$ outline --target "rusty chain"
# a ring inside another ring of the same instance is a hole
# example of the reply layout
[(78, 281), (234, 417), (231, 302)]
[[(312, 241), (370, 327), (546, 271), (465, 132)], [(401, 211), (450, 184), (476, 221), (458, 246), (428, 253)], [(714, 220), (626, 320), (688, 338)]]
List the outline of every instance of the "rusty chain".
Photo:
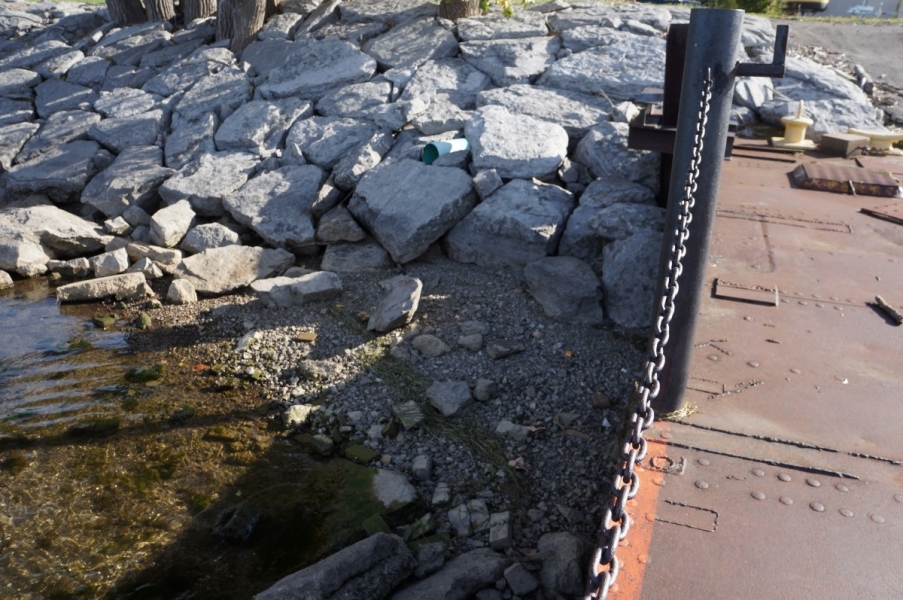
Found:
[(703, 85), (691, 159), (679, 206), (678, 227), (672, 232), (668, 271), (663, 294), (659, 301), (659, 311), (655, 323), (655, 330), (646, 364), (643, 382), (639, 387), (637, 403), (630, 415), (629, 431), (622, 449), (620, 460), (621, 468), (614, 478), (612, 504), (608, 506), (603, 516), (600, 535), (589, 573), (591, 590), (584, 600), (605, 600), (618, 575), (620, 566), (616, 554), (617, 547), (627, 537), (632, 520), (626, 511), (627, 501), (635, 497), (639, 488), (639, 478), (633, 467), (646, 457), (647, 443), (642, 434), (653, 424), (655, 414), (650, 403), (660, 391), (659, 375), (665, 364), (664, 347), (668, 344), (670, 323), (675, 309), (674, 302), (679, 290), (678, 280), (682, 272), (682, 260), (685, 255), (696, 191), (712, 87), (711, 70), (708, 70)]

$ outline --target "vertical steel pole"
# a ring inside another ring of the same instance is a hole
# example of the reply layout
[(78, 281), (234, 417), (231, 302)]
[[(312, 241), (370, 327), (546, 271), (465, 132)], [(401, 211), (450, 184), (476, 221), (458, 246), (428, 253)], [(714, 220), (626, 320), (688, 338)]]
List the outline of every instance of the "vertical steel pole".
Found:
[(669, 192), (664, 244), (662, 249), (656, 298), (662, 298), (672, 235), (678, 228), (678, 209), (693, 151), (697, 119), (704, 80), (709, 69), (713, 80), (712, 93), (694, 207), (678, 294), (675, 300), (675, 312), (670, 325), (670, 340), (665, 349), (665, 365), (660, 377), (661, 391), (652, 404), (656, 411), (665, 413), (680, 409), (689, 374), (696, 323), (703, 291), (704, 278), (716, 209), (716, 201), (727, 139), (738, 51), (740, 46), (743, 11), (722, 9), (692, 9), (691, 15)]

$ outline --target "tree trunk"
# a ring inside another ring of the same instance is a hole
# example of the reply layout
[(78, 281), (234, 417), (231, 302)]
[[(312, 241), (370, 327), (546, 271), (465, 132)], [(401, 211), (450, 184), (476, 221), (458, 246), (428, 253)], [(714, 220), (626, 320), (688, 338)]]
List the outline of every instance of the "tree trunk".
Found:
[(216, 13), (217, 8), (215, 0), (182, 0), (181, 3), (184, 8), (185, 21), (186, 25), (194, 20), (209, 17)]
[(228, 0), (231, 7), (231, 15), (233, 23), (233, 33), (231, 39), (230, 48), (233, 52), (238, 53), (254, 40), (263, 27), (266, 7), (266, 0)]
[(112, 20), (119, 27), (124, 27), (145, 22), (147, 19), (145, 9), (140, 0), (106, 0), (106, 5), (108, 9)]
[(439, 17), (455, 21), (461, 18), (472, 17), (480, 15), (480, 0), (441, 0), (439, 7)]
[(231, 39), (234, 33), (232, 9), (232, 5), (231, 0), (218, 0), (216, 24), (216, 40)]
[(152, 21), (160, 21), (169, 20), (173, 18), (175, 14), (173, 0), (146, 0), (146, 7), (147, 20)]
[(282, 0), (266, 0), (265, 21), (276, 15), (281, 13), (281, 8)]

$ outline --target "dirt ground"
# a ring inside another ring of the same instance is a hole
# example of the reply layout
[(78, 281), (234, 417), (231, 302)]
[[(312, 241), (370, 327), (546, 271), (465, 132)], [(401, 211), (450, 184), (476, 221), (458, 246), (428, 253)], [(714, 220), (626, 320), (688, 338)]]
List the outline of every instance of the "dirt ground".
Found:
[(790, 45), (797, 44), (812, 46), (819, 46), (829, 51), (846, 53), (852, 63), (860, 63), (875, 80), (903, 90), (903, 23), (897, 21), (886, 24), (860, 23), (854, 22), (836, 23), (799, 19), (772, 19), (773, 24), (790, 24)]

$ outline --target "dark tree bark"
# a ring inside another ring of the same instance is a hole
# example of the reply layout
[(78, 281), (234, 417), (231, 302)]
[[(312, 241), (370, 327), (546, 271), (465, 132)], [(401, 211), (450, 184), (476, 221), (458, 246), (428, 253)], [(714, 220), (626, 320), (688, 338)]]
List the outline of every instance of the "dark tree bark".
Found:
[(184, 8), (185, 22), (186, 24), (196, 19), (205, 18), (214, 15), (217, 9), (216, 0), (182, 0), (181, 4)]
[(265, 17), (265, 21), (269, 20), (269, 19), (277, 14), (281, 13), (281, 8), (282, 0), (266, 0)]
[(173, 0), (146, 0), (146, 7), (147, 20), (152, 21), (160, 21), (169, 20), (173, 18), (175, 14)]
[(122, 27), (143, 23), (147, 20), (145, 9), (140, 0), (106, 0), (106, 5), (108, 9), (112, 20), (117, 26)]
[(441, 0), (439, 7), (439, 17), (455, 21), (461, 18), (472, 17), (480, 15), (480, 0)]
[(216, 24), (216, 40), (231, 39), (234, 31), (233, 24), (232, 5), (230, 0), (218, 0)]
[(231, 39), (230, 50), (236, 53), (240, 52), (255, 39), (257, 35), (263, 27), (267, 0), (220, 0), (217, 12), (217, 39)]

